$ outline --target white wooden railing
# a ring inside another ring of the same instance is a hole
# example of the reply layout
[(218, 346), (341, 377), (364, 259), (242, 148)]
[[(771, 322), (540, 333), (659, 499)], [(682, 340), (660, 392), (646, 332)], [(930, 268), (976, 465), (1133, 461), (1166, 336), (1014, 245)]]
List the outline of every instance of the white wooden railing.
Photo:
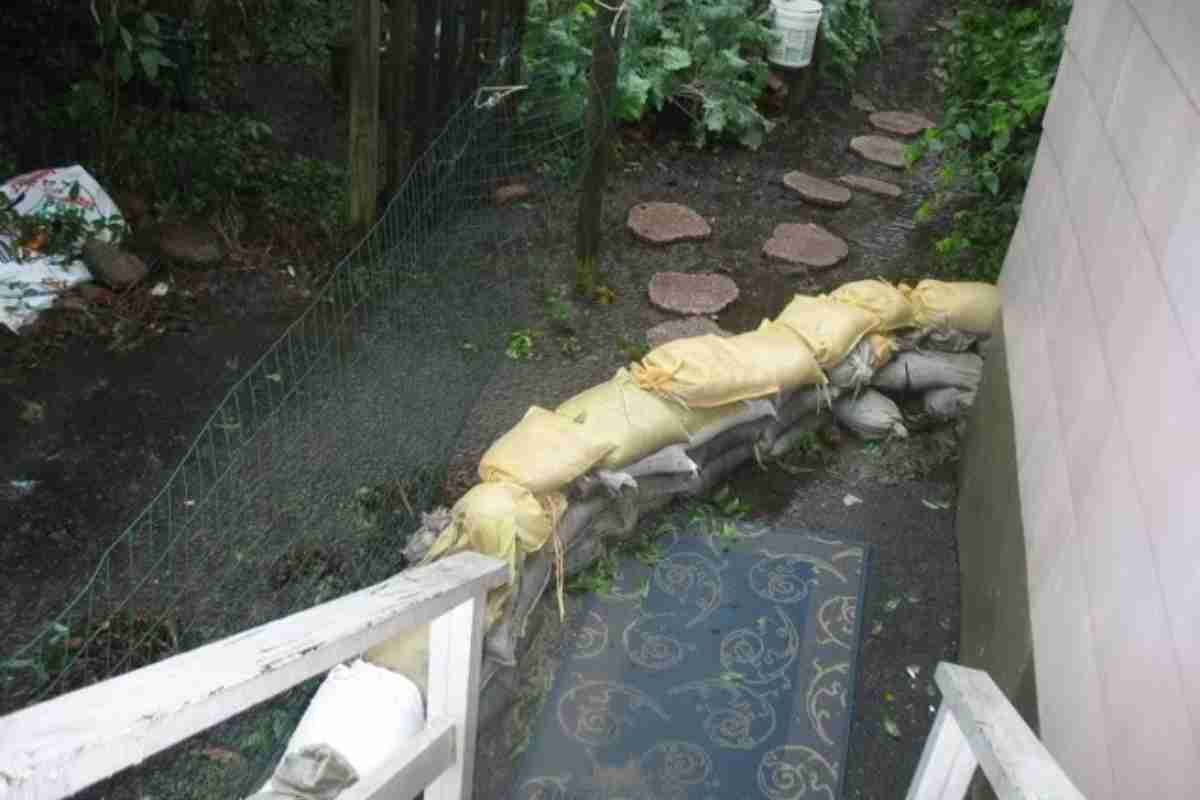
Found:
[(0, 797), (4, 800), (54, 800), (69, 796), (368, 650), (412, 627), (430, 623), (430, 655), (426, 727), (375, 771), (342, 793), (340, 800), (413, 797), (424, 789), (426, 800), (460, 800), (471, 795), (486, 592), (509, 580), (505, 563), (474, 553), (464, 553), (401, 574), (369, 588), (180, 655), (0, 718)]
[(1078, 790), (986, 672), (943, 662), (937, 667), (935, 678), (943, 699), (908, 793), (907, 800), (961, 800), (965, 797), (976, 768), (980, 767), (1000, 800), (1084, 800), (1083, 794)]

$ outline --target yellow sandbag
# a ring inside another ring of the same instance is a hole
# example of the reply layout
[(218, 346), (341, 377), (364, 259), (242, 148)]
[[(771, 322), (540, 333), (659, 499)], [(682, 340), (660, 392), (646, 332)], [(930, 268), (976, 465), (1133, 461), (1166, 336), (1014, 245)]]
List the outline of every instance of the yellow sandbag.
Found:
[(876, 370), (889, 363), (895, 356), (897, 352), (897, 342), (894, 336), (876, 333), (868, 334), (867, 340), (870, 346), (872, 354), (872, 365)]
[(741, 351), (743, 360), (755, 364), (771, 376), (771, 381), (782, 390), (825, 384), (827, 380), (809, 348), (798, 334), (785, 325), (764, 321), (758, 330), (725, 339), (727, 345)]
[(914, 310), (905, 295), (897, 288), (883, 280), (863, 280), (845, 284), (831, 292), (829, 296), (836, 301), (868, 311), (880, 318), (879, 331), (886, 332), (916, 325)]
[(519, 484), (535, 494), (542, 494), (560, 489), (588, 471), (614, 449), (614, 444), (596, 438), (585, 428), (568, 417), (535, 406), (530, 408), (521, 421), (494, 443), (484, 455), (479, 466), (479, 477), (486, 482), (509, 482)]
[(809, 347), (821, 368), (829, 368), (841, 362), (867, 334), (879, 328), (880, 320), (876, 315), (866, 310), (838, 302), (827, 297), (813, 297), (797, 295), (778, 317), (777, 322), (784, 324), (797, 333)]
[(513, 483), (494, 482), (478, 484), (459, 500), (451, 510), (452, 522), (438, 537), (422, 561), (430, 563), (448, 555), (469, 550), (504, 560), (509, 564), (511, 582), (492, 591), (488, 595), (486, 618), (489, 626), (501, 615), (516, 583), (517, 574), (526, 554), (538, 551), (549, 539), (566, 507), (565, 498), (558, 494), (547, 495), (541, 501), (525, 488)]
[(918, 324), (924, 327), (956, 330), (979, 336), (989, 336), (1000, 314), (1000, 298), (998, 288), (990, 284), (970, 282), (945, 282), (929, 279), (920, 282), (914, 290), (902, 285), (901, 290), (906, 290)]
[(606, 469), (618, 469), (633, 463), (667, 446), (688, 442), (689, 436), (678, 417), (678, 410), (672, 403), (638, 387), (628, 372), (622, 369), (609, 381), (587, 390), (564, 402), (556, 409), (557, 413), (576, 422), (594, 439), (612, 444), (614, 448), (601, 459), (599, 465)]
[(654, 349), (638, 364), (633, 365), (631, 373), (640, 387), (693, 408), (711, 408), (774, 394), (780, 390), (771, 367), (751, 360), (744, 350), (729, 343), (733, 340), (711, 335), (674, 340)]

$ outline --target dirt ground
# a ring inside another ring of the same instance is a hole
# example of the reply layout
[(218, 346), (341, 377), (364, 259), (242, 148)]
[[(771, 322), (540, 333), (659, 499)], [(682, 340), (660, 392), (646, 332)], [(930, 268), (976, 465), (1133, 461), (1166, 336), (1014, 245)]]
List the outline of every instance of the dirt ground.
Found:
[[(533, 403), (548, 407), (608, 377), (640, 349), (646, 329), (669, 318), (645, 301), (645, 285), (656, 270), (723, 271), (739, 284), (742, 297), (716, 320), (729, 331), (743, 331), (776, 314), (796, 291), (816, 292), (862, 277), (914, 278), (928, 271), (933, 228), (914, 228), (913, 214), (932, 186), (929, 166), (907, 173), (866, 165), (846, 151), (850, 137), (869, 132), (864, 104), (822, 88), (799, 119), (782, 120), (761, 151), (696, 152), (667, 137), (651, 142), (635, 131), (625, 132), (606, 204), (603, 282), (615, 292), (612, 306), (572, 303), (567, 327), (550, 318), (544, 292), (571, 283), (570, 207), (549, 212), (546, 246), (529, 246), (519, 255), (537, 275), (532, 321), (513, 321), (514, 330), (530, 324), (536, 332), (534, 360), (503, 363), (468, 423), (452, 469), (450, 495), (475, 483), (474, 468), (483, 449)], [(15, 337), (0, 332), (0, 532), (0, 654), (30, 634), (9, 620), (45, 618), (61, 604), (114, 535), (151, 499), (223, 392), (304, 307), (304, 297), (285, 275), (219, 269), (180, 277), (194, 294), (187, 314), (129, 352), (114, 352), (98, 341), (68, 336), (31, 365)], [(846, 797), (892, 798), (908, 783), (932, 718), (931, 677), (936, 661), (957, 655), (958, 577), (953, 535), (954, 434), (943, 430), (920, 433), (908, 441), (869, 447), (845, 437), (803, 476), (746, 466), (732, 482), (756, 514), (791, 525), (831, 529), (876, 545), (866, 608)], [(865, 68), (855, 93), (878, 107), (919, 111), (936, 118), (941, 100), (932, 72), (933, 50), (952, 0), (882, 0), (885, 45), (880, 59)], [(295, 110), (316, 107), (311, 79), (256, 73), (245, 76), (243, 101), (288, 135), (297, 151), (319, 156), (338, 152), (341, 115), (321, 107), (306, 126)], [(778, 222), (821, 223), (850, 243), (850, 259), (831, 271), (788, 277), (763, 260), (760, 248)], [(711, 221), (715, 235), (706, 242), (657, 250), (637, 243), (623, 229), (628, 208), (647, 199), (684, 202)], [(835, 212), (808, 207), (779, 184), (790, 168), (833, 177), (854, 172), (897, 181), (907, 192), (894, 202), (858, 192), (849, 208)], [(32, 481), (32, 490), (18, 489), (12, 481)], [(863, 501), (847, 507), (847, 494)]]

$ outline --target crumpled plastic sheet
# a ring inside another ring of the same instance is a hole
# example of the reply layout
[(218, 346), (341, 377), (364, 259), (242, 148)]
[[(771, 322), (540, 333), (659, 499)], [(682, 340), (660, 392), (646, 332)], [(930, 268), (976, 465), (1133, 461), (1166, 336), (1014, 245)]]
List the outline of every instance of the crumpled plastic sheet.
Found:
[[(98, 232), (96, 238), (113, 242), (126, 228), (124, 218), (112, 199), (92, 176), (80, 165), (70, 167), (40, 170), (13, 178), (0, 185), (1, 201), (7, 205), (20, 198), (14, 209), (20, 215), (37, 217), (49, 223), (66, 210), (79, 209), (88, 222), (110, 224)], [(0, 235), (5, 250), (19, 257), (11, 260), (0, 253), (0, 324), (16, 332), (29, 325), (62, 294), (74, 286), (92, 279), (92, 275), (81, 260), (67, 257), (19, 253), (19, 243), (6, 236)]]

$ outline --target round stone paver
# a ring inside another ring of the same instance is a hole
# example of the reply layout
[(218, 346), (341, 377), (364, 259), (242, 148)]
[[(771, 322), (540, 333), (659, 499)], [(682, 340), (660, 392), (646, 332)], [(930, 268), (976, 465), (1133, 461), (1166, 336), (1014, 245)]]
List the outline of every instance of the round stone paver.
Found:
[(848, 256), (848, 246), (845, 241), (818, 225), (812, 223), (800, 224), (777, 225), (772, 236), (764, 245), (763, 252), (765, 256), (794, 265), (818, 269), (828, 269), (838, 264)]
[(901, 187), (889, 182), (861, 175), (844, 175), (839, 178), (839, 181), (849, 187), (892, 199), (899, 198), (902, 194)]
[(714, 273), (659, 272), (654, 275), (649, 284), (649, 296), (652, 303), (663, 310), (688, 315), (703, 315), (717, 313), (737, 299), (739, 290), (735, 283), (728, 277)]
[(915, 113), (900, 111), (884, 111), (873, 113), (868, 117), (871, 125), (880, 130), (897, 135), (909, 137), (918, 135), (928, 129), (936, 127), (934, 122), (923, 116)]
[(827, 180), (798, 171), (791, 171), (784, 175), (783, 180), (784, 185), (796, 192), (807, 202), (816, 205), (833, 208), (842, 208), (849, 204), (851, 197), (851, 192), (846, 188)]
[(702, 217), (690, 208), (676, 203), (654, 202), (646, 202), (634, 206), (629, 213), (627, 223), (629, 230), (641, 240), (651, 244), (671, 244), (679, 242), (704, 240), (711, 236), (711, 227)]
[(216, 266), (225, 258), (224, 248), (216, 233), (209, 227), (201, 223), (171, 223), (159, 226), (156, 236), (157, 249), (165, 258), (182, 266), (196, 268), (206, 268)]
[(850, 143), (850, 150), (864, 159), (895, 168), (903, 168), (907, 165), (904, 156), (904, 145), (896, 140), (885, 137), (872, 135), (866, 135), (853, 138)]
[(733, 335), (708, 318), (701, 316), (692, 316), (686, 318), (667, 321), (651, 328), (646, 333), (646, 339), (648, 346), (652, 349), (678, 339), (709, 335), (728, 337)]

